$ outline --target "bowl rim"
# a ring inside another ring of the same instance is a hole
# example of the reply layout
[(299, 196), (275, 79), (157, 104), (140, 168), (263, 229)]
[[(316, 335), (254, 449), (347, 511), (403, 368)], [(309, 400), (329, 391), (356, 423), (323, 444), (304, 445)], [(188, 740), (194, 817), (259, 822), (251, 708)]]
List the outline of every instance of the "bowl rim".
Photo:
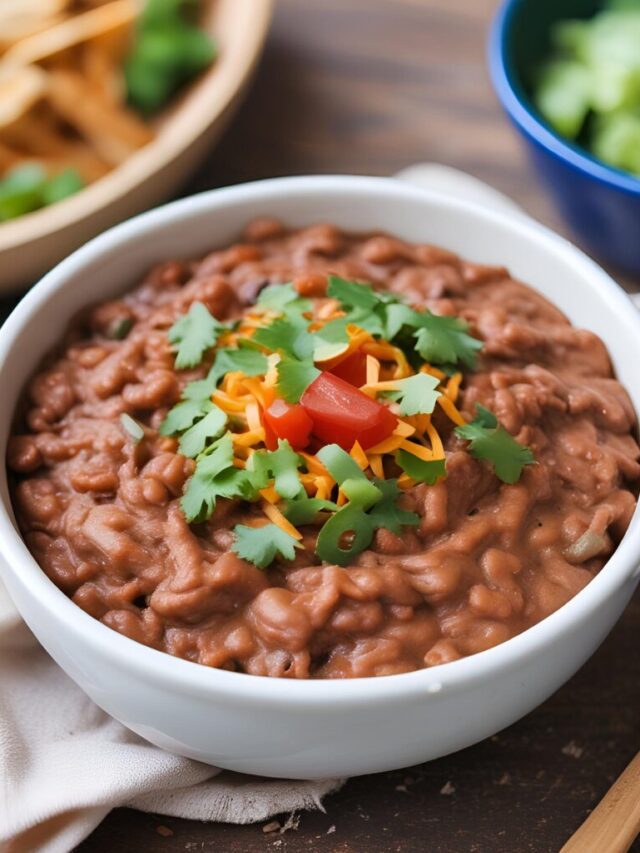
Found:
[(529, 99), (518, 79), (509, 55), (510, 36), (515, 14), (526, 0), (503, 0), (492, 20), (487, 45), (487, 52), (489, 72), (496, 93), (504, 109), (520, 131), (551, 154), (560, 159), (573, 170), (584, 174), (601, 184), (609, 186), (632, 196), (640, 196), (640, 178), (606, 163), (563, 137), (550, 127), (529, 103)]
[[(0, 506), (0, 567), (5, 576), (19, 575), (16, 581), (57, 622), (62, 622), (78, 643), (84, 644), (115, 666), (136, 674), (142, 684), (150, 680), (172, 690), (206, 698), (256, 700), (270, 707), (320, 707), (328, 713), (377, 700), (400, 704), (407, 700), (466, 687), (499, 672), (517, 669), (523, 659), (541, 652), (575, 629), (638, 574), (640, 543), (640, 505), (624, 538), (598, 575), (577, 595), (551, 615), (524, 632), (491, 649), (437, 667), (388, 676), (345, 679), (307, 680), (281, 679), (225, 671), (187, 661), (143, 645), (105, 626), (77, 606), (48, 578), (30, 554), (14, 523), (5, 467), (0, 474), (3, 495)], [(70, 278), (95, 261), (149, 236), (155, 231), (180, 220), (207, 216), (235, 202), (249, 201), (262, 208), (275, 198), (302, 198), (353, 195), (434, 204), (459, 213), (488, 219), (506, 232), (531, 238), (540, 250), (570, 262), (584, 276), (584, 280), (619, 316), (621, 326), (640, 341), (640, 312), (630, 312), (628, 297), (602, 268), (566, 240), (535, 221), (485, 208), (478, 204), (409, 185), (392, 178), (323, 175), (271, 179), (213, 190), (168, 204), (128, 220), (93, 239), (49, 272), (20, 302), (0, 331), (0, 373), (13, 343), (28, 334), (30, 317), (49, 303)], [(7, 420), (13, 416), (14, 401), (1, 410)]]

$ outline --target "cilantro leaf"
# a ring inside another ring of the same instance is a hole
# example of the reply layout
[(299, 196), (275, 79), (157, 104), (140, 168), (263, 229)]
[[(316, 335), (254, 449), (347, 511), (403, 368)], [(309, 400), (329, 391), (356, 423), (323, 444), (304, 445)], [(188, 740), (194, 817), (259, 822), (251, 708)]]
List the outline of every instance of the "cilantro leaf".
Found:
[(512, 484), (518, 481), (525, 466), (536, 463), (531, 449), (518, 443), (497, 420), (494, 414), (480, 405), (476, 405), (476, 416), (472, 422), (456, 428), (455, 433), (460, 437), (469, 441), (469, 452), (476, 458), (488, 461), (492, 466), (496, 475), (499, 479), (508, 484)]
[(415, 327), (419, 325), (420, 314), (406, 304), (398, 302), (387, 306), (386, 311), (385, 335), (389, 341), (395, 338), (404, 326)]
[[(186, 399), (174, 406), (167, 414), (159, 429), (160, 434), (166, 436), (171, 436), (182, 432), (188, 429), (198, 420), (205, 416), (213, 406), (207, 395), (202, 398)], [(189, 389), (189, 384), (185, 389)]]
[(279, 439), (277, 451), (258, 451), (253, 454), (248, 465), (248, 469), (252, 474), (252, 481), (255, 488), (260, 489), (265, 488), (271, 479), (274, 478), (274, 487), (282, 499), (294, 499), (304, 491), (297, 469), (303, 464), (303, 460), (291, 447), (288, 441)]
[(403, 526), (416, 526), (421, 521), (416, 513), (404, 510), (399, 507), (397, 501), (401, 495), (396, 479), (387, 479), (373, 478), (373, 484), (382, 492), (382, 498), (369, 510), (368, 515), (375, 528), (383, 528), (400, 535)]
[(216, 388), (216, 383), (212, 383), (208, 376), (203, 379), (192, 381), (185, 386), (182, 392), (183, 401), (190, 401), (198, 403), (204, 407), (207, 402), (211, 402), (210, 398)]
[(181, 506), (187, 521), (199, 523), (207, 519), (212, 514), (218, 497), (230, 498), (235, 497), (250, 499), (254, 493), (249, 474), (244, 470), (233, 467), (233, 447), (231, 434), (227, 433), (209, 446), (198, 459), (195, 471), (188, 483), (181, 501)]
[(259, 568), (266, 568), (279, 555), (288, 560), (294, 560), (296, 547), (301, 547), (297, 540), (274, 524), (270, 523), (260, 527), (251, 527), (244, 525), (238, 525), (234, 528), (235, 540), (231, 548), (240, 557), (252, 563)]
[(268, 369), (268, 360), (264, 354), (251, 348), (223, 348), (217, 351), (214, 363), (205, 381), (211, 388), (211, 393), (213, 392), (224, 375), (230, 372), (240, 371), (247, 376), (264, 375)]
[(327, 292), (329, 297), (336, 299), (340, 302), (342, 306), (351, 309), (359, 309), (369, 312), (375, 308), (381, 301), (379, 297), (370, 284), (364, 284), (344, 279), (338, 276), (330, 275), (328, 278), (328, 285)]
[(292, 283), (276, 284), (270, 285), (263, 289), (260, 294), (256, 304), (259, 308), (287, 314), (292, 312), (303, 313), (311, 309), (312, 305), (311, 301), (300, 297)]
[(320, 371), (316, 368), (311, 359), (299, 360), (284, 356), (277, 366), (278, 379), (277, 388), (279, 394), (289, 403), (297, 403), (308, 386), (320, 375)]
[(294, 500), (288, 501), (285, 505), (283, 511), (285, 516), (294, 526), (298, 526), (312, 523), (320, 512), (329, 511), (336, 511), (340, 508), (334, 502), (317, 498), (300, 497)]
[(348, 317), (339, 317), (327, 323), (313, 334), (314, 345), (313, 354), (314, 361), (325, 361), (343, 353), (347, 350), (349, 343), (349, 336), (346, 330), (349, 321)]
[(376, 292), (370, 284), (365, 284), (344, 279), (334, 275), (330, 275), (328, 281), (328, 295), (338, 300), (347, 312), (344, 322), (354, 324), (374, 335), (383, 336), (385, 329), (384, 316), (388, 305), (398, 301), (394, 295), (382, 292)]
[(216, 344), (219, 334), (225, 329), (225, 325), (212, 316), (203, 303), (195, 301), (191, 306), (188, 313), (177, 320), (168, 332), (168, 338), (171, 344), (177, 345), (177, 352), (175, 363), (176, 369), (181, 369), (195, 367), (201, 362), (205, 352)]
[(398, 391), (393, 393), (393, 398), (399, 401), (401, 415), (409, 416), (421, 414), (432, 414), (437, 400), (442, 395), (436, 389), (440, 382), (437, 378), (425, 373), (419, 373), (398, 381)]
[(219, 436), (227, 424), (227, 415), (219, 407), (212, 405), (207, 414), (184, 432), (179, 443), (180, 452), (185, 456), (193, 458), (199, 455), (204, 449), (208, 440)]
[(477, 351), (483, 347), (483, 342), (468, 334), (468, 324), (461, 318), (435, 315), (429, 312), (416, 312), (420, 319), (420, 326), (415, 333), (417, 351), (425, 361), (436, 364), (455, 364), (460, 361), (469, 368), (473, 368), (475, 364)]
[(430, 485), (434, 485), (435, 483), (446, 475), (445, 459), (426, 461), (405, 450), (399, 449), (396, 455), (396, 462), (408, 476), (417, 482), (424, 482)]
[(304, 359), (309, 357), (313, 354), (315, 345), (314, 336), (307, 329), (308, 324), (306, 320), (293, 316), (279, 317), (269, 325), (257, 329), (252, 337), (254, 341), (270, 350), (284, 352), (298, 359)]

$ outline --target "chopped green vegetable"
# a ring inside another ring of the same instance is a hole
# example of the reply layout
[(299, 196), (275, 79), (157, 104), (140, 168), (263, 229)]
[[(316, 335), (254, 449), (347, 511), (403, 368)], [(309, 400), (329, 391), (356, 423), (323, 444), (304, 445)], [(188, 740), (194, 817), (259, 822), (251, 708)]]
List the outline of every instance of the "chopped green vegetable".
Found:
[(202, 302), (194, 302), (191, 306), (188, 313), (177, 320), (168, 332), (168, 339), (173, 345), (177, 345), (177, 353), (175, 363), (177, 369), (191, 368), (196, 366), (202, 361), (204, 354), (216, 344), (219, 334), (226, 328), (208, 310)]
[(61, 200), (82, 188), (84, 183), (79, 173), (74, 169), (68, 169), (50, 178), (43, 167), (36, 163), (26, 163), (8, 172), (0, 182), (0, 221), (7, 221), (37, 210)]
[(494, 414), (482, 406), (476, 405), (476, 416), (473, 421), (463, 426), (456, 427), (455, 431), (458, 436), (469, 441), (469, 452), (476, 458), (488, 461), (492, 466), (499, 479), (508, 484), (512, 484), (518, 481), (526, 465), (534, 464), (535, 460), (531, 449), (519, 444), (498, 422)]
[(247, 469), (252, 475), (252, 481), (256, 489), (266, 488), (271, 479), (274, 479), (274, 486), (281, 498), (292, 500), (299, 496), (304, 490), (298, 474), (298, 468), (302, 466), (303, 460), (291, 447), (288, 441), (279, 440), (277, 451), (257, 451), (251, 457)]
[(265, 568), (272, 563), (276, 556), (280, 556), (287, 560), (293, 560), (295, 556), (295, 549), (300, 546), (297, 540), (274, 524), (270, 523), (260, 527), (251, 527), (244, 525), (238, 525), (234, 528), (235, 540), (231, 549), (242, 558), (261, 568)]
[(349, 565), (355, 557), (370, 545), (375, 531), (375, 526), (370, 516), (360, 508), (347, 504), (336, 512), (321, 528), (317, 538), (316, 552), (319, 557), (326, 562), (342, 566)]
[(125, 63), (124, 72), (129, 102), (142, 113), (151, 114), (161, 109), (183, 85), (209, 66), (216, 56), (217, 48), (209, 35), (191, 22), (199, 5), (189, 0), (149, 0), (140, 19), (133, 48)]
[(398, 381), (399, 391), (391, 392), (390, 396), (399, 403), (401, 414), (407, 416), (419, 414), (431, 414), (441, 393), (435, 389), (439, 386), (439, 379), (425, 373), (420, 373)]
[(294, 500), (286, 502), (283, 511), (286, 518), (295, 526), (305, 525), (313, 522), (321, 512), (335, 512), (340, 508), (332, 501), (315, 498), (301, 497)]
[(426, 461), (405, 450), (401, 449), (397, 451), (396, 458), (397, 463), (407, 475), (417, 482), (422, 482), (432, 485), (445, 476), (446, 472), (445, 460), (432, 460)]
[(123, 427), (135, 443), (139, 443), (144, 437), (144, 429), (140, 423), (126, 413), (120, 414), (120, 420)]
[(195, 458), (204, 450), (209, 440), (219, 437), (227, 424), (227, 415), (218, 407), (212, 404), (209, 412), (184, 432), (180, 439), (179, 446), (180, 452), (187, 457)]
[[(217, 351), (213, 365), (206, 379), (201, 381), (205, 382), (210, 389), (209, 394), (213, 393), (219, 382), (228, 372), (242, 372), (247, 377), (263, 375), (268, 371), (268, 361), (266, 356), (259, 351), (248, 348), (224, 348)], [(199, 392), (206, 386), (199, 386), (198, 391)]]
[(122, 318), (118, 318), (111, 323), (108, 328), (105, 336), (113, 340), (122, 340), (127, 336), (133, 325), (133, 319), (126, 317)]
[(420, 520), (416, 513), (401, 509), (398, 504), (401, 493), (395, 479), (386, 479), (374, 478), (373, 483), (382, 494), (382, 498), (372, 507), (368, 514), (370, 519), (376, 528), (386, 529), (396, 534), (401, 534), (403, 526), (417, 526)]
[(570, 139), (577, 137), (583, 125), (590, 108), (590, 75), (588, 70), (577, 62), (570, 60), (559, 60), (544, 66), (539, 75), (535, 91), (534, 102), (540, 111), (558, 132)]
[(336, 444), (332, 444), (323, 446), (317, 453), (316, 456), (329, 472), (330, 476), (341, 486), (347, 479), (366, 479), (366, 476), (352, 457), (344, 450)]
[(552, 51), (540, 68), (534, 70), (532, 92), (534, 102), (542, 115), (558, 133), (585, 146), (606, 163), (640, 176), (640, 156), (638, 152), (638, 127), (640, 119), (640, 2), (636, 0), (607, 0), (600, 11), (589, 19), (557, 21), (550, 30)]
[(84, 188), (85, 184), (79, 172), (73, 168), (67, 168), (49, 179), (45, 184), (43, 190), (43, 200), (45, 207), (63, 200), (73, 195)]
[(342, 490), (349, 500), (350, 505), (363, 509), (367, 509), (382, 499), (382, 492), (370, 480), (365, 477), (357, 477), (345, 479), (341, 485)]
[(308, 386), (320, 375), (320, 371), (316, 368), (311, 359), (299, 360), (284, 356), (277, 366), (278, 379), (277, 390), (284, 400), (290, 403), (297, 403)]

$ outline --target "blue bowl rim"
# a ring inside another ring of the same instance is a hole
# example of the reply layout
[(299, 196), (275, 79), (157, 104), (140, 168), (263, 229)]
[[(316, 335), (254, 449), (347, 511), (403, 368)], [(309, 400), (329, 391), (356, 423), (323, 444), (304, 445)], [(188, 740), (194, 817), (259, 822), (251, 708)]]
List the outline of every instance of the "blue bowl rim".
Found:
[(518, 81), (507, 50), (514, 13), (524, 0), (503, 0), (493, 20), (488, 40), (488, 59), (490, 75), (497, 94), (505, 110), (517, 127), (527, 136), (575, 170), (583, 173), (598, 182), (635, 196), (640, 195), (640, 180), (626, 172), (605, 164), (551, 130), (537, 114), (528, 107), (524, 90)]

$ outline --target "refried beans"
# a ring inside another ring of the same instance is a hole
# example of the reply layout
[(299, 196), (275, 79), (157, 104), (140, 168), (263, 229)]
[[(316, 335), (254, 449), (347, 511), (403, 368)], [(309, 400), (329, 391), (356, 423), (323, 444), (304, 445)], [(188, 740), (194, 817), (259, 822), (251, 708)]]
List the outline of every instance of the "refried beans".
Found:
[[(154, 268), (133, 292), (84, 312), (30, 382), (7, 451), (16, 513), (27, 547), (52, 581), (86, 612), (114, 630), (148, 646), (203, 665), (262, 676), (306, 678), (345, 678), (390, 675), (438, 665), (491, 648), (539, 622), (577, 594), (600, 570), (624, 534), (634, 511), (640, 470), (635, 414), (626, 391), (614, 377), (606, 347), (594, 333), (574, 328), (557, 308), (499, 267), (475, 265), (433, 245), (414, 245), (384, 234), (350, 235), (327, 223), (292, 231), (264, 218), (249, 224), (241, 241), (196, 261), (171, 260)], [(300, 295), (315, 302), (325, 299), (329, 273), (402, 296), (409, 305), (465, 320), (471, 333), (483, 343), (475, 369), (465, 370), (457, 406), (469, 422), (478, 404), (490, 410), (512, 437), (532, 449), (535, 460), (512, 485), (501, 481), (486, 462), (473, 456), (455, 430), (442, 428), (447, 476), (432, 485), (422, 482), (403, 492), (402, 508), (418, 515), (420, 522), (397, 533), (378, 527), (370, 546), (345, 567), (320, 561), (314, 552), (318, 527), (305, 526), (294, 560), (276, 559), (263, 570), (233, 552), (233, 528), (256, 517), (257, 507), (237, 499), (219, 499), (210, 519), (189, 525), (179, 503), (196, 463), (178, 451), (178, 440), (158, 430), (187, 383), (204, 376), (209, 365), (177, 371), (167, 330), (198, 301), (219, 321), (238, 317), (269, 284), (291, 282)], [(135, 442), (122, 426), (123, 413), (142, 425), (145, 440)]]

